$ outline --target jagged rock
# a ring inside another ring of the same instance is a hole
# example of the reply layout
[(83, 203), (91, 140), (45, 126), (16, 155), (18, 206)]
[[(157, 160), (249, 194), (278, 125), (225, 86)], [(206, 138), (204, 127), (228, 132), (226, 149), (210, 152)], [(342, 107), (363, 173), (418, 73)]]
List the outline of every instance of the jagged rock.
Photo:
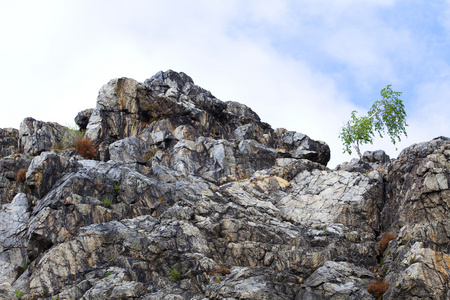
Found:
[(47, 194), (61, 177), (66, 173), (74, 172), (80, 167), (77, 162), (71, 159), (57, 155), (56, 153), (50, 152), (43, 152), (41, 155), (34, 158), (28, 168), (26, 175), (26, 183), (31, 190), (30, 194), (38, 200)]
[(87, 109), (82, 111), (78, 113), (74, 120), (81, 130), (86, 130), (86, 128), (89, 122), (89, 120), (94, 110), (94, 109), (90, 108), (92, 109)]
[[(97, 106), (90, 117), (86, 132), (86, 136), (91, 138), (99, 147), (99, 159), (106, 161), (110, 159), (109, 145), (119, 140), (129, 137), (136, 136), (151, 144), (165, 148), (169, 146), (171, 141), (175, 141), (172, 146), (183, 138), (193, 140), (199, 137), (242, 141), (248, 139), (253, 139), (267, 147), (286, 149), (293, 157), (309, 159), (326, 165), (330, 158), (329, 148), (324, 142), (314, 141), (305, 135), (279, 130), (274, 132), (268, 124), (262, 123), (256, 113), (244, 105), (234, 102), (224, 102), (216, 98), (208, 91), (196, 85), (190, 77), (183, 73), (178, 73), (170, 70), (166, 72), (160, 72), (141, 83), (129, 78), (114, 79), (101, 88), (97, 101)], [(300, 138), (285, 137), (285, 135), (295, 135)]]
[(302, 290), (297, 295), (295, 299), (300, 300), (331, 299), (340, 299), (344, 300), (351, 299), (357, 300), (364, 299), (376, 299), (366, 290), (374, 276), (374, 274), (368, 270), (346, 262), (339, 262), (327, 261), (324, 265), (317, 269), (307, 280), (302, 286)]
[[(21, 191), (23, 184), (19, 179), (25, 180), (25, 175), (29, 165), (30, 161), (19, 156), (20, 157), (15, 158), (11, 157), (7, 157), (0, 160), (0, 205), (11, 202), (16, 194)], [(18, 178), (19, 174), (22, 173), (22, 178)]]
[(61, 137), (67, 129), (65, 127), (53, 122), (45, 122), (36, 120), (32, 118), (25, 118), (20, 125), (18, 146), (19, 152), (34, 156), (34, 155), (38, 155), (42, 152), (51, 150), (53, 146), (55, 146), (57, 142), (59, 142)]
[(19, 132), (17, 129), (9, 128), (5, 128), (1, 129), (0, 127), (0, 158), (7, 156), (14, 155), (19, 150), (17, 149)]
[[(82, 112), (78, 117), (80, 125), (86, 124), (86, 133), (98, 146), (100, 160), (87, 160), (68, 152), (63, 155), (36, 150), (39, 143), (31, 144), (29, 153), (40, 154), (28, 162), (25, 155), (0, 159), (0, 189), (3, 207), (0, 211), (0, 292), (3, 297), (14, 297), (16, 289), (26, 293), (21, 299), (197, 299), (374, 299), (367, 289), (373, 278), (383, 278), (386, 291), (382, 299), (448, 299), (450, 224), (447, 212), (450, 147), (448, 138), (440, 138), (405, 149), (397, 160), (390, 161), (383, 151), (366, 152), (362, 159), (341, 165), (339, 171), (326, 168), (330, 155), (328, 146), (303, 134), (283, 129), (274, 130), (246, 106), (235, 102), (222, 102), (183, 73), (168, 71), (159, 73), (142, 83), (126, 78), (114, 79), (101, 88), (95, 110)], [(50, 136), (50, 130), (30, 130), (33, 134), (23, 136), (22, 149), (28, 140), (37, 140), (40, 135)], [(18, 168), (28, 168), (24, 184), (17, 181)], [(27, 118), (23, 126), (35, 125), (39, 122)], [(28, 268), (19, 265), (28, 261)]]
[(367, 173), (374, 170), (384, 171), (390, 161), (389, 156), (382, 150), (375, 151), (365, 151), (361, 159), (353, 159), (349, 162), (345, 162), (337, 166), (335, 170), (343, 170), (351, 172)]
[(385, 272), (390, 285), (383, 299), (402, 299), (414, 296), (420, 299), (448, 299), (450, 296), (447, 285), (449, 274), (450, 257), (448, 252), (450, 225), (447, 211), (450, 194), (448, 187), (448, 181), (450, 177), (450, 142), (448, 138), (439, 137), (431, 141), (413, 145), (403, 150), (395, 161), (389, 165), (386, 181), (387, 194), (385, 204), (381, 216), (383, 231), (394, 233), (398, 237), (391, 242), (384, 254), (384, 260), (388, 263)]
[(28, 243), (26, 235), (27, 229), (27, 224), (30, 214), (28, 200), (25, 194), (19, 193), (14, 197), (13, 202), (3, 205), (0, 211), (0, 281), (3, 285), (0, 289), (0, 291), (4, 290), (4, 295), (12, 294), (15, 296), (12, 284), (16, 281), (17, 277), (23, 273), (28, 261), (26, 251)]

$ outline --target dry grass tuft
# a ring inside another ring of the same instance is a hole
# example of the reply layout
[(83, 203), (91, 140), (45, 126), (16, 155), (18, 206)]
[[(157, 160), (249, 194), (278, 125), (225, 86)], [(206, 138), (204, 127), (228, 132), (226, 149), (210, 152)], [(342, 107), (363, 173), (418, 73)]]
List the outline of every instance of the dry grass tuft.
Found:
[(393, 234), (388, 232), (389, 233), (384, 234), (382, 238), (380, 239), (379, 244), (380, 245), (382, 249), (382, 252), (383, 254), (387, 247), (387, 246), (390, 241), (395, 239), (396, 237), (397, 236)]
[(26, 178), (27, 169), (20, 169), (17, 173), (16, 180), (19, 182), (25, 182)]
[(367, 290), (368, 292), (372, 294), (375, 298), (380, 299), (382, 296), (387, 290), (389, 286), (389, 283), (381, 279), (377, 278), (375, 278), (375, 282), (370, 284)]
[(83, 137), (76, 140), (75, 144), (75, 148), (78, 154), (87, 159), (91, 159), (96, 157), (97, 153), (97, 151), (91, 139)]

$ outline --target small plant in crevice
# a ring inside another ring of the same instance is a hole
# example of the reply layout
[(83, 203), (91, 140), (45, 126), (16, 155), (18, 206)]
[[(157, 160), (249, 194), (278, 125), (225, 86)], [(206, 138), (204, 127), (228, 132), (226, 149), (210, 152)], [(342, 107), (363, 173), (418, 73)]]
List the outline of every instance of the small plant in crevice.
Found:
[(15, 291), (16, 296), (19, 300), (24, 294), (25, 293), (19, 290), (15, 290)]
[(390, 241), (396, 239), (396, 235), (393, 234), (389, 232), (385, 234), (384, 234), (382, 238), (381, 238), (379, 242), (378, 242), (381, 247), (381, 252), (384, 253)]
[(26, 169), (21, 169), (17, 172), (16, 181), (21, 182), (25, 182), (26, 178), (26, 174), (28, 170)]
[(389, 283), (379, 278), (375, 278), (375, 282), (371, 283), (368, 287), (367, 291), (372, 294), (375, 298), (380, 299), (381, 299), (383, 294), (386, 292), (389, 287)]
[(112, 200), (108, 198), (104, 197), (106, 198), (103, 198), (103, 201), (104, 205), (108, 207), (112, 204)]
[(105, 278), (110, 276), (112, 273), (109, 271), (107, 271), (104, 275), (103, 277)]
[(175, 268), (171, 268), (170, 270), (171, 278), (173, 281), (177, 281), (181, 280), (181, 275), (177, 269)]
[(114, 185), (115, 192), (118, 193), (120, 188), (120, 181), (121, 180), (117, 181)]
[(24, 270), (27, 270), (28, 266), (28, 265), (27, 261), (24, 261), (21, 265)]

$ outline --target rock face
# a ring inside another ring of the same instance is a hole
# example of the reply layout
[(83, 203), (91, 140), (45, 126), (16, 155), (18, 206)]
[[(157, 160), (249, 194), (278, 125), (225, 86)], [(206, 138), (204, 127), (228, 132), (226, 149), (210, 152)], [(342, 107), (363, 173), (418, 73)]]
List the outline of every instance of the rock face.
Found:
[(297, 132), (272, 128), (261, 120), (250, 108), (236, 102), (221, 102), (208, 91), (196, 86), (187, 74), (170, 71), (158, 73), (142, 83), (126, 78), (112, 80), (100, 90), (96, 109), (81, 112), (75, 119), (97, 146), (99, 155), (96, 160), (87, 160), (68, 152), (60, 154), (48, 151), (62, 129), (55, 124), (25, 119), (19, 133), (18, 148), (23, 157), (8, 156), (0, 160), (0, 283), (0, 295), (6, 299), (17, 299), (16, 295), (23, 294), (22, 299), (359, 299), (428, 299), (448, 299), (449, 232), (448, 217), (450, 140), (442, 138), (407, 148), (393, 162), (381, 151), (365, 153), (362, 160), (343, 164), (334, 171), (326, 167), (330, 155), (328, 145)]
[(39, 155), (41, 152), (51, 150), (56, 143), (60, 141), (60, 137), (65, 133), (66, 127), (62, 126), (57, 123), (45, 122), (39, 121), (32, 118), (25, 118), (20, 125), (18, 147), (20, 152), (29, 155)]

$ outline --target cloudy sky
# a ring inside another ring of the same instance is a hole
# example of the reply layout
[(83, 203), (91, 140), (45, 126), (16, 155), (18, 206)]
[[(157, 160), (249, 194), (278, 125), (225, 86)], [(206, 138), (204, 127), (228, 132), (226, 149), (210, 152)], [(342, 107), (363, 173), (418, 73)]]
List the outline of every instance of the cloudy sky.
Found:
[(373, 145), (364, 146), (362, 150), (384, 149), (392, 157), (396, 157), (402, 148), (443, 135), (450, 136), (450, 1), (338, 0), (190, 1), (85, 0), (63, 1), (38, 1), (0, 0), (0, 128), (11, 127), (18, 128), (25, 116), (72, 126), (75, 115), (83, 109), (95, 107), (98, 89), (114, 77), (130, 77), (142, 82), (159, 71), (169, 69), (185, 72), (198, 84), (223, 101), (232, 100), (246, 104), (275, 129), (279, 127), (304, 133), (329, 144), (332, 152), (330, 167), (354, 157), (342, 153), (342, 145), (338, 137), (340, 129), (355, 108), (363, 115), (380, 96), (379, 91), (389, 83), (394, 91), (401, 91), (408, 115), (408, 137), (397, 144), (398, 150), (385, 139), (377, 139)]

